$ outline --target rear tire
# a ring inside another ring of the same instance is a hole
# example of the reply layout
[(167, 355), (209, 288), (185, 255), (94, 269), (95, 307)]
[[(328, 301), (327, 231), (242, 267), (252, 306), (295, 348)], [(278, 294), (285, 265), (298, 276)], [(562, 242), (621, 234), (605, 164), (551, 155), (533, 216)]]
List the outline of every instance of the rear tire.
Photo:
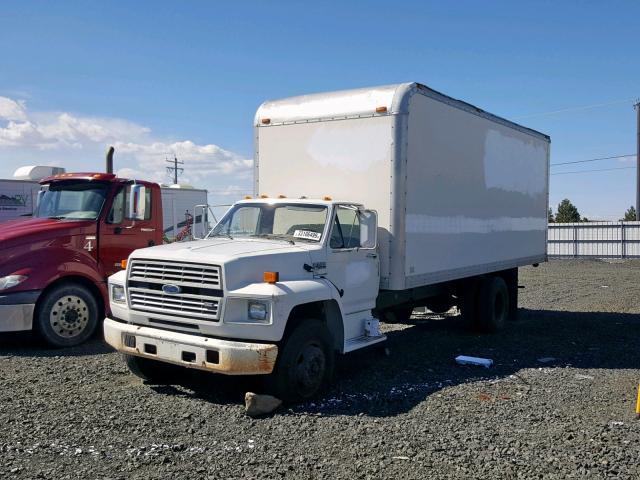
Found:
[(285, 340), (279, 356), (273, 373), (265, 379), (268, 392), (286, 403), (293, 403), (309, 400), (326, 387), (332, 379), (335, 363), (335, 354), (331, 337), (327, 329), (323, 323), (317, 320), (302, 320)]
[(486, 276), (480, 282), (477, 305), (478, 309), (478, 326), (480, 331), (486, 333), (492, 333), (501, 330), (504, 326), (509, 316), (509, 293), (506, 283), (502, 277), (496, 276)]
[(38, 309), (34, 319), (34, 327), (38, 334), (48, 345), (59, 348), (76, 346), (84, 342), (93, 335), (98, 324), (99, 309), (98, 304), (91, 291), (79, 284), (68, 283), (60, 285), (47, 292), (39, 302)]
[(158, 361), (140, 357), (133, 355), (123, 354), (127, 366), (132, 373), (144, 381), (156, 384), (167, 384), (172, 382), (177, 376), (178, 367), (173, 365)]

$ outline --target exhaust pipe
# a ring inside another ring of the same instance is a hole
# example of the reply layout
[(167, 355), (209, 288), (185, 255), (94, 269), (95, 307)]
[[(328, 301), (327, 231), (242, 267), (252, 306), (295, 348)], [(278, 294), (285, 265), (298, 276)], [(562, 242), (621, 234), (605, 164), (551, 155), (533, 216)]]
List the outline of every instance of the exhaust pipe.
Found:
[(110, 146), (106, 154), (106, 173), (112, 174), (113, 172), (113, 163), (114, 147)]

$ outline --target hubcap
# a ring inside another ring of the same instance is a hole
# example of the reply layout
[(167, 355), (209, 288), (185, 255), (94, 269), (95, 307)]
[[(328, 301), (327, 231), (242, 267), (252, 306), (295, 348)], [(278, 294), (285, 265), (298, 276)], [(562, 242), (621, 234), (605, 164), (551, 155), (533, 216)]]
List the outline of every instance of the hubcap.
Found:
[(89, 320), (89, 310), (87, 304), (82, 298), (72, 295), (68, 295), (58, 299), (53, 306), (50, 312), (50, 324), (54, 331), (61, 337), (70, 338), (77, 336), (86, 328)]
[(326, 362), (324, 351), (318, 345), (312, 344), (307, 344), (300, 352), (295, 367), (295, 380), (300, 394), (304, 397), (312, 395), (318, 390), (322, 383), (325, 372)]

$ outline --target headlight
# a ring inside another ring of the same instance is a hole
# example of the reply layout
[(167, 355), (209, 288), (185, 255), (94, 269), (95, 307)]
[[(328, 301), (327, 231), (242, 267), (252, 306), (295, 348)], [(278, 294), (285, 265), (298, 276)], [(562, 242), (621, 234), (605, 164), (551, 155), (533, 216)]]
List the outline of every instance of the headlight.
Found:
[(250, 301), (248, 304), (248, 315), (249, 319), (261, 321), (266, 321), (268, 316), (267, 304), (263, 302)]
[(0, 291), (8, 289), (20, 284), (25, 281), (28, 277), (24, 275), (10, 275), (0, 278)]
[(126, 301), (125, 291), (123, 286), (119, 285), (111, 285), (111, 299), (113, 302), (120, 303), (125, 303)]

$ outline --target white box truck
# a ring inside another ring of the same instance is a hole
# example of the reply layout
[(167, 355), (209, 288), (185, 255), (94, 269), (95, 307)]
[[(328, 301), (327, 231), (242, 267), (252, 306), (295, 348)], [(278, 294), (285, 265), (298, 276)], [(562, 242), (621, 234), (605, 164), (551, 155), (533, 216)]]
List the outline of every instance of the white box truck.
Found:
[(104, 320), (105, 341), (124, 354), (131, 371), (144, 378), (161, 381), (175, 365), (234, 375), (264, 374), (268, 391), (288, 402), (307, 399), (330, 380), (336, 355), (385, 342), (377, 321), (404, 321), (418, 305), (442, 312), (457, 304), (471, 325), (482, 331), (494, 331), (515, 315), (517, 306), (517, 267), (545, 261), (548, 193), (549, 137), (415, 83), (310, 95), (263, 103), (255, 117), (255, 197), (236, 202), (204, 240), (137, 250), (130, 255), (127, 269), (109, 278), (112, 317)]

